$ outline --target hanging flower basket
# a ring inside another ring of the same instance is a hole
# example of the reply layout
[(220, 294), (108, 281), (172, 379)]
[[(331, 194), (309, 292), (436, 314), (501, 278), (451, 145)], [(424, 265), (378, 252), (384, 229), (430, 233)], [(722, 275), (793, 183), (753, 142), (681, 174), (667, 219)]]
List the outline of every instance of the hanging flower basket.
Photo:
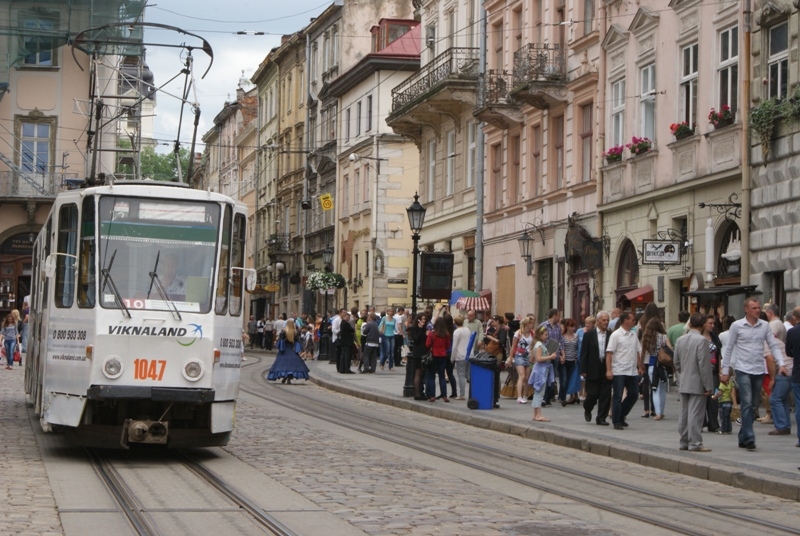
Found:
[(337, 281), (335, 276), (340, 274), (335, 274), (331, 272), (319, 271), (315, 271), (309, 275), (306, 281), (306, 287), (311, 290), (325, 290), (335, 288)]

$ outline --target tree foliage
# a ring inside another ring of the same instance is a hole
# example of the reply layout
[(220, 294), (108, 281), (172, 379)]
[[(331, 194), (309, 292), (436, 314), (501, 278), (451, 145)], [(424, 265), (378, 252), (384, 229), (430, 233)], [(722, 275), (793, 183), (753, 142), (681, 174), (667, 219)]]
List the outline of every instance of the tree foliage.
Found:
[[(174, 153), (162, 154), (157, 153), (152, 147), (146, 147), (141, 150), (140, 158), (141, 162), (141, 178), (149, 178), (154, 180), (167, 181), (177, 180), (178, 176), (178, 168)], [(185, 148), (181, 148), (179, 154), (182, 176), (185, 183), (189, 162), (189, 151)]]

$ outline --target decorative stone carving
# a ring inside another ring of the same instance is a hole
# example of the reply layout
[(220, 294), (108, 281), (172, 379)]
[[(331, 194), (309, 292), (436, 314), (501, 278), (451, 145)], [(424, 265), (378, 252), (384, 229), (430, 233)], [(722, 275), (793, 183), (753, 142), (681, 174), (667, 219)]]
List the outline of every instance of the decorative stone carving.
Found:
[(641, 41), (641, 53), (648, 52), (654, 49), (654, 35), (650, 35)]
[(686, 16), (680, 20), (680, 32), (683, 33), (691, 29), (696, 28), (699, 24), (699, 20), (698, 13), (695, 11), (690, 13)]
[(766, 26), (777, 19), (784, 17), (788, 14), (789, 10), (782, 2), (774, 1), (770, 0), (765, 3), (761, 10), (756, 13), (755, 20), (756, 24), (760, 26)]
[(652, 158), (648, 158), (635, 164), (635, 168), (636, 184), (637, 188), (645, 188), (651, 185), (653, 173), (653, 164), (654, 160)]
[(623, 66), (624, 62), (624, 53), (625, 52), (621, 51), (612, 55), (610, 59), (611, 67), (612, 70)]

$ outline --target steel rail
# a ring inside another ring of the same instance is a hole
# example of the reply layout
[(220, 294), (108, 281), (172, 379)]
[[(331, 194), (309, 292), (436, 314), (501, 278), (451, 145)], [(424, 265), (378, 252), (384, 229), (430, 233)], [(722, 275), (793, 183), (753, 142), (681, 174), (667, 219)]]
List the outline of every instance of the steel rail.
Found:
[[(294, 404), (290, 404), (240, 385), (240, 391), (303, 414), (425, 453), (443, 459), (511, 480), (526, 486), (557, 495), (629, 518), (635, 519), (683, 534), (700, 536), (708, 534), (707, 530), (696, 530), (664, 520), (655, 520), (651, 511), (641, 513), (591, 499), (576, 493), (571, 493), (561, 488), (546, 486), (496, 469), (490, 470), (484, 465), (467, 462), (462, 458), (448, 455), (438, 450), (428, 449), (412, 442), (397, 438), (390, 438), (375, 432), (372, 427), (360, 424), (368, 419), (394, 430), (401, 429), (416, 436), (425, 435), (434, 439), (440, 444), (444, 442), (456, 444), (462, 449), (466, 445), (479, 450), (483, 453), (491, 452), (498, 457), (506, 457), (511, 461), (515, 460), (546, 468), (559, 473), (568, 473), (576, 477), (618, 488), (634, 493), (720, 516), (720, 522), (733, 519), (791, 534), (800, 535), (800, 529), (771, 522), (688, 500), (674, 497), (557, 464), (511, 454), (505, 451), (484, 446), (473, 442), (453, 441), (447, 435), (383, 420), (370, 415), (352, 413), (359, 418), (359, 424), (343, 423), (340, 411), (334, 418), (322, 415), (330, 408), (317, 406), (312, 410), (304, 410)], [(305, 398), (300, 394), (283, 390), (281, 391), (295, 397)]]

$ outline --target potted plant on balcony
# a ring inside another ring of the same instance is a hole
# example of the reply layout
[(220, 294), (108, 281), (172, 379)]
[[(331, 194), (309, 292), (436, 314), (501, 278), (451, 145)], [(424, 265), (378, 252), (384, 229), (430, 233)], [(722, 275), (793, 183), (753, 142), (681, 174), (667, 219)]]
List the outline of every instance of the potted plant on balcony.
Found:
[(641, 155), (646, 153), (652, 149), (652, 141), (648, 138), (644, 137), (640, 138), (635, 136), (633, 136), (630, 143), (626, 144), (626, 148), (628, 148), (632, 155), (637, 156)]
[(677, 140), (681, 140), (694, 135), (695, 129), (695, 125), (690, 125), (685, 121), (678, 123), (674, 123), (670, 125), (670, 130), (673, 135)]
[(720, 111), (716, 111), (715, 108), (711, 108), (708, 118), (710, 124), (714, 125), (715, 129), (723, 128), (730, 125), (735, 121), (735, 117), (729, 106), (726, 104), (721, 107)]
[(603, 155), (608, 165), (609, 164), (619, 162), (622, 160), (622, 154), (625, 146), (621, 145), (610, 147)]

